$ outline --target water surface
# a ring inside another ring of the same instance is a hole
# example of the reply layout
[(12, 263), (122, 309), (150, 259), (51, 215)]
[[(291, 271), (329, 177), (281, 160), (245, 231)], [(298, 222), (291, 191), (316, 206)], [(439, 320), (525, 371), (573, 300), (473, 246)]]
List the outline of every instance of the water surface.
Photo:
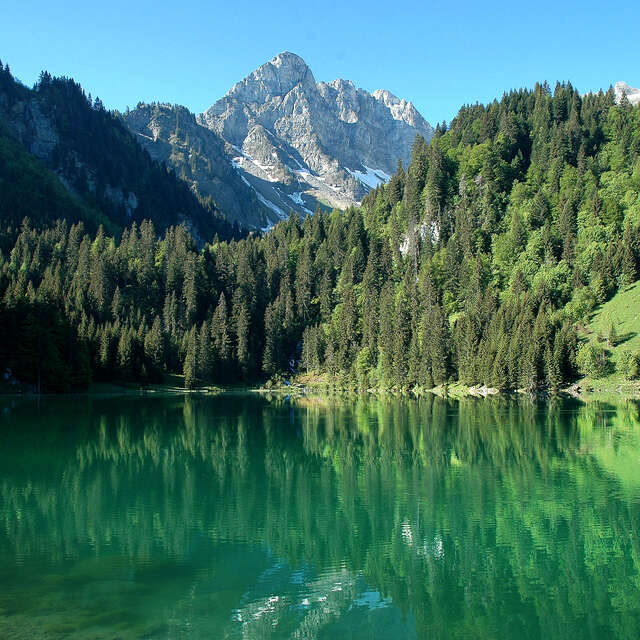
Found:
[(227, 638), (393, 638), (634, 638), (640, 635), (640, 428), (637, 403), (615, 406), (561, 402), (544, 405), (506, 399), (447, 401), (439, 399), (279, 400), (227, 395), (218, 397), (85, 398), (12, 399), (0, 402), (0, 638), (134, 639)]

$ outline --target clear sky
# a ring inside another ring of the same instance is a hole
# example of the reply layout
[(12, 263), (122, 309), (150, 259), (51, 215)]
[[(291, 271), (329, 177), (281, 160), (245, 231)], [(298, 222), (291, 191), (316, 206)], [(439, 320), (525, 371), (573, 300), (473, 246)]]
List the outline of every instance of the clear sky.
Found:
[(204, 110), (240, 79), (281, 51), (293, 51), (304, 58), (318, 80), (328, 81), (341, 76), (370, 91), (383, 87), (413, 102), (430, 123), (451, 119), (463, 103), (489, 102), (511, 88), (530, 87), (537, 81), (570, 80), (582, 93), (623, 80), (636, 87), (640, 86), (640, 1), (634, 0), (603, 2), (581, 1), (489, 2), (374, 2), (327, 0), (321, 3), (299, 0), (282, 2), (167, 0), (110, 0), (98, 3), (87, 0), (4, 0), (0, 12), (0, 58), (24, 84), (33, 85), (41, 69), (75, 78), (91, 95), (100, 97), (107, 107), (122, 109), (143, 100), (181, 103), (196, 112)]

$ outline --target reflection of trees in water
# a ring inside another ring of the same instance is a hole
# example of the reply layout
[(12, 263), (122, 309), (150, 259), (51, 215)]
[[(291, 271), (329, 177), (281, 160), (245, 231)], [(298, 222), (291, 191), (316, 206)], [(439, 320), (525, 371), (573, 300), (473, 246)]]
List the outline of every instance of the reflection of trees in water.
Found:
[(372, 461), (400, 459), (437, 467), (449, 465), (457, 460), (468, 463), (486, 460), (499, 468), (508, 463), (544, 465), (557, 456), (574, 453), (576, 448), (575, 415), (560, 414), (560, 406), (556, 403), (540, 408), (528, 403), (502, 398), (479, 400), (445, 401), (436, 397), (429, 396), (411, 402), (405, 399), (356, 400), (349, 404), (343, 401), (317, 403), (312, 400), (302, 400), (298, 403), (305, 407), (305, 449), (322, 455), (321, 447), (340, 439), (343, 446), (335, 447), (336, 451), (349, 454), (357, 452)]
[[(58, 411), (46, 418), (57, 461), (43, 470), (40, 458), (24, 461), (1, 480), (3, 547), (22, 557), (55, 551), (59, 558), (91, 549), (98, 555), (110, 548), (137, 560), (150, 559), (158, 546), (175, 558), (201, 557), (195, 539), (263, 544), (294, 565), (306, 562), (321, 568), (345, 563), (353, 575), (362, 570), (369, 583), (414, 615), (421, 632), (450, 637), (472, 633), (491, 636), (508, 627), (522, 629), (523, 637), (566, 636), (580, 626), (596, 635), (606, 630), (621, 637), (638, 627), (639, 514), (629, 460), (638, 460), (638, 408), (633, 404), (610, 408), (553, 403), (546, 408), (504, 398), (450, 402), (430, 397), (414, 401), (396, 399), (264, 401), (233, 398), (126, 401), (115, 406), (94, 400), (85, 410), (86, 429), (68, 429), (70, 416)], [(513, 602), (539, 622), (537, 629), (506, 617)], [(21, 434), (8, 434), (4, 457), (26, 444)]]

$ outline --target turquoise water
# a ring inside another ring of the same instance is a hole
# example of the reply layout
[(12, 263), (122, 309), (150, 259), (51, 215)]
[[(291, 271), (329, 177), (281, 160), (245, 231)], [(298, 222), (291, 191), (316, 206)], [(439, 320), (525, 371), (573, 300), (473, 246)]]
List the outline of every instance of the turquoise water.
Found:
[(439, 399), (273, 400), (247, 395), (215, 397), (83, 398), (12, 399), (0, 401), (0, 638), (159, 638), (376, 638), (634, 638), (640, 635), (640, 424), (638, 404), (605, 405), (562, 402), (537, 405), (514, 399), (446, 401)]

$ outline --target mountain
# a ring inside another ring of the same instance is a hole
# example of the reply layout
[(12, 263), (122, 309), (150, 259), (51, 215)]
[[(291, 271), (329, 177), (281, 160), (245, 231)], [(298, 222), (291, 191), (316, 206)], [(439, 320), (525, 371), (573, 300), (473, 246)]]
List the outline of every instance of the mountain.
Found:
[(623, 95), (626, 95), (630, 103), (634, 105), (640, 103), (640, 89), (638, 89), (631, 87), (624, 82), (620, 81), (615, 83), (614, 89), (616, 97), (616, 101), (618, 102), (621, 100)]
[(211, 203), (201, 202), (180, 179), (150, 157), (116, 116), (106, 111), (100, 101), (91, 102), (77, 83), (67, 78), (53, 78), (44, 71), (32, 90), (13, 79), (8, 67), (0, 66), (0, 217), (16, 226), (27, 215), (34, 224), (49, 223), (58, 218), (65, 218), (70, 222), (82, 221), (94, 230), (101, 223), (112, 233), (150, 218), (158, 231), (184, 222), (199, 243), (212, 239), (215, 234), (228, 239), (238, 234), (237, 230), (225, 220), (221, 212)]
[(294, 211), (303, 216), (318, 208), (345, 208), (359, 202), (371, 189), (388, 180), (397, 168), (398, 158), (408, 165), (413, 141), (418, 133), (429, 141), (434, 131), (410, 102), (399, 99), (384, 89), (371, 94), (344, 80), (316, 83), (312, 71), (299, 56), (285, 51), (260, 67), (239, 83), (205, 112), (196, 116), (184, 107), (142, 103), (121, 117), (152, 157), (170, 164), (200, 197), (209, 198), (231, 219), (249, 228), (268, 228)]
[(123, 114), (107, 112), (99, 100), (92, 102), (76, 82), (44, 73), (32, 90), (15, 81), (7, 67), (0, 70), (0, 184), (4, 185), (0, 207), (5, 218), (18, 225), (26, 212), (36, 222), (50, 222), (61, 215), (71, 221), (83, 220), (92, 230), (101, 224), (114, 234), (131, 223), (151, 219), (159, 230), (184, 222), (198, 242), (238, 234), (233, 223), (248, 229), (267, 229), (294, 211), (303, 216), (319, 208), (345, 208), (361, 201), (368, 191), (391, 178), (400, 158), (406, 165), (416, 133), (430, 140), (433, 130), (412, 105), (382, 89), (370, 94), (344, 80), (316, 83), (311, 71), (301, 58), (286, 51), (253, 72), (204, 113), (197, 116), (184, 107), (142, 103)]
[(388, 180), (397, 168), (398, 159), (408, 164), (412, 143), (417, 133), (429, 141), (434, 131), (410, 102), (399, 99), (384, 89), (371, 94), (354, 86), (352, 82), (339, 79), (329, 83), (317, 82), (304, 60), (293, 53), (283, 52), (232, 87), (229, 92), (198, 117), (196, 121), (222, 136), (233, 156), (233, 165), (282, 218), (291, 207), (302, 213), (313, 209), (317, 201), (333, 207), (343, 208), (358, 202), (372, 188)]

